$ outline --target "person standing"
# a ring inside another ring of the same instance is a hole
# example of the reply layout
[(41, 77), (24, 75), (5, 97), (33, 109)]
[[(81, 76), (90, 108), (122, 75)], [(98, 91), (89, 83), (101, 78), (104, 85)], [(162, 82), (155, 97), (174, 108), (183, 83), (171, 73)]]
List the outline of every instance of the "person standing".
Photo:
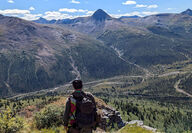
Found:
[(66, 105), (64, 115), (64, 126), (67, 131), (67, 133), (92, 133), (93, 129), (96, 129), (97, 121), (97, 111), (95, 99), (91, 93), (84, 92), (82, 89), (83, 89), (83, 85), (81, 80), (74, 80), (72, 83), (74, 90), (74, 91), (69, 97), (66, 103)]

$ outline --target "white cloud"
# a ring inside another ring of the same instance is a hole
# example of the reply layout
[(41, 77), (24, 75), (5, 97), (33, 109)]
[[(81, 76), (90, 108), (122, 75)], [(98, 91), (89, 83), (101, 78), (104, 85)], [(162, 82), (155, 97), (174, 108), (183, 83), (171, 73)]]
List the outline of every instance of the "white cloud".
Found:
[(74, 17), (68, 14), (64, 14), (60, 12), (54, 11), (49, 11), (44, 13), (46, 14), (42, 17), (48, 20), (50, 20), (57, 19), (55, 20), (61, 19), (72, 18)]
[(88, 10), (79, 9), (78, 12), (88, 12)]
[(20, 18), (27, 20), (36, 20), (40, 18), (41, 16), (42, 18), (42, 14), (24, 14), (24, 16)]
[(35, 9), (32, 5), (29, 9), (29, 10), (34, 11)]
[(158, 12), (142, 12), (143, 15), (151, 15), (158, 14)]
[(80, 2), (76, 0), (71, 0), (71, 3), (78, 4), (80, 4)]
[(14, 9), (8, 9), (4, 10), (0, 10), (0, 14), (6, 15), (14, 17), (18, 17), (26, 20), (35, 20), (39, 18), (40, 17), (42, 17), (42, 14), (31, 14), (30, 10), (26, 10)]
[[(93, 14), (95, 11), (92, 11), (80, 9), (73, 9), (61, 8), (63, 9), (59, 9), (59, 11), (49, 11), (45, 12), (43, 16), (42, 17), (48, 20), (53, 20), (53, 19), (57, 20), (62, 19), (73, 19), (79, 17), (87, 17)], [(62, 11), (65, 12), (73, 13), (80, 12), (84, 13), (84, 15), (73, 15), (65, 13), (62, 13)]]
[(140, 4), (142, 5), (137, 4), (136, 7), (137, 8), (148, 8), (149, 9), (154, 8), (158, 8), (158, 5), (144, 5)]
[(153, 8), (158, 8), (158, 5), (150, 5), (146, 8), (150, 8), (148, 9)]
[(134, 15), (138, 16), (142, 16), (140, 12), (135, 11), (135, 12), (128, 13), (122, 14), (110, 14), (112, 17), (117, 18), (121, 17), (122, 16), (136, 16)]
[(177, 8), (167, 8), (167, 10), (175, 10)]
[(68, 12), (73, 13), (77, 12), (77, 9), (73, 9), (63, 8), (58, 10), (61, 12)]
[(92, 15), (95, 11), (89, 11), (85, 14), (89, 15)]
[[(88, 15), (92, 15), (95, 11), (91, 11), (82, 9), (71, 9), (67, 8), (66, 8), (59, 9), (59, 12), (63, 12), (74, 13), (84, 13), (87, 15), (82, 15), (83, 17)], [(78, 17), (80, 17), (79, 15)]]
[(128, 0), (128, 1), (121, 3), (124, 5), (132, 5), (136, 4), (136, 1), (130, 1)]
[(119, 18), (123, 16), (137, 16), (141, 17), (146, 16), (157, 14), (159, 13), (157, 12), (140, 12), (136, 11), (134, 12), (127, 13), (121, 14), (110, 14), (111, 16), (115, 18)]
[(8, 0), (8, 3), (14, 3), (14, 0)]
[(88, 12), (88, 10), (78, 9), (73, 9), (63, 8), (58, 10), (61, 12), (68, 12), (73, 13), (80, 12), (85, 13), (83, 12)]
[(0, 14), (7, 15), (21, 14), (30, 14), (30, 11), (28, 10), (12, 9), (7, 9), (5, 10), (0, 10)]
[(141, 5), (143, 4), (139, 5), (140, 4), (136, 5), (137, 8), (141, 8), (148, 7), (147, 5)]

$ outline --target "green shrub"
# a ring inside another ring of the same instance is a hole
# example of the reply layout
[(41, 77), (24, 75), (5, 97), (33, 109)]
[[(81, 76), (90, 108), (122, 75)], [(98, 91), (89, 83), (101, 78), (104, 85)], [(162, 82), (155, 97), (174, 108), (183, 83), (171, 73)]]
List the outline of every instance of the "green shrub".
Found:
[(34, 130), (30, 132), (37, 133), (66, 133), (66, 131), (63, 126), (59, 126), (61, 127), (53, 127), (48, 129)]
[(46, 128), (50, 128), (55, 126), (55, 127), (59, 126), (63, 124), (63, 121), (64, 107), (62, 106), (51, 105), (47, 107), (40, 112), (35, 114), (34, 118), (36, 127), (39, 129)]
[(0, 118), (0, 132), (3, 133), (15, 133), (19, 131), (19, 130), (23, 128), (24, 124), (23, 120), (21, 118), (17, 116), (13, 116), (12, 114), (13, 114), (10, 108), (8, 108), (8, 109), (2, 112)]

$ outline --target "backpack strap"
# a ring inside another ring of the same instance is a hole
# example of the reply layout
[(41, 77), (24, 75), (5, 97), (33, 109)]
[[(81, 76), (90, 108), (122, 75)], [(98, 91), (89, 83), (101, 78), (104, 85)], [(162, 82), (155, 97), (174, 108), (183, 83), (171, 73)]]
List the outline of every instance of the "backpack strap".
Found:
[(75, 116), (77, 108), (76, 109), (77, 102), (75, 98), (73, 98), (72, 94), (69, 98), (70, 106), (70, 115), (69, 122), (68, 126), (74, 126), (72, 125), (76, 122), (75, 118), (76, 120)]

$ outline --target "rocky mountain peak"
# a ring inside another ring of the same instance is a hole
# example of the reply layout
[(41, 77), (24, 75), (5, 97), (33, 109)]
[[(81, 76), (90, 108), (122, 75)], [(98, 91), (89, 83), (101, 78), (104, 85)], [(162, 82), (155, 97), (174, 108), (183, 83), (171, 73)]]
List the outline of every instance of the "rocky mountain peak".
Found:
[(108, 19), (112, 18), (110, 17), (112, 16), (109, 16), (106, 12), (101, 9), (98, 9), (92, 16), (93, 19), (97, 21), (102, 21)]
[(187, 10), (181, 13), (181, 14), (185, 15), (189, 15), (192, 16), (192, 10), (191, 9), (187, 9)]

